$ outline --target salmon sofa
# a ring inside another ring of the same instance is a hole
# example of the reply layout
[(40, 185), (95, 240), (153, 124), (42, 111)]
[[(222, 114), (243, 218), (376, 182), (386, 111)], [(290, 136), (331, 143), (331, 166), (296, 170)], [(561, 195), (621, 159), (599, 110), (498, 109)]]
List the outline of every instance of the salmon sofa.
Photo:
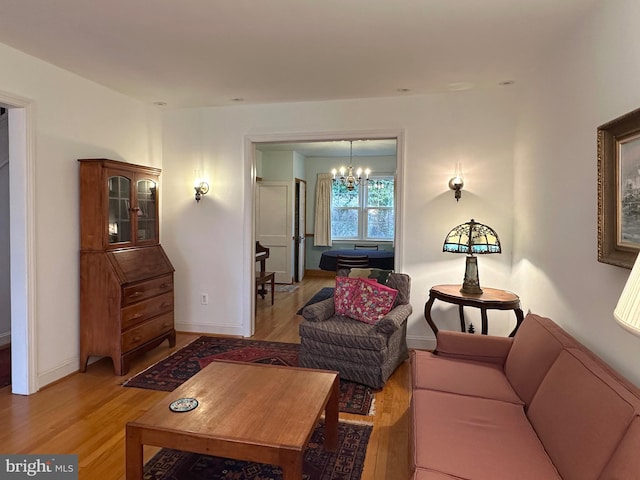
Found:
[(528, 314), (514, 338), (474, 335), (448, 331), (438, 331), (436, 352), (416, 351), (411, 352), (412, 384), (412, 423), (414, 480), (541, 480), (552, 479), (575, 480), (640, 480), (640, 390), (624, 379), (550, 319)]

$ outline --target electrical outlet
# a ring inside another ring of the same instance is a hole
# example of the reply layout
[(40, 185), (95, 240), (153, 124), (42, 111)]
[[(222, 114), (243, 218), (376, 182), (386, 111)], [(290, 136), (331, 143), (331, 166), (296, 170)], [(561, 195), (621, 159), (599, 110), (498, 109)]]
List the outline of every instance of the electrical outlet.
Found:
[(208, 305), (209, 301), (209, 297), (207, 293), (201, 293), (201, 304), (204, 305)]

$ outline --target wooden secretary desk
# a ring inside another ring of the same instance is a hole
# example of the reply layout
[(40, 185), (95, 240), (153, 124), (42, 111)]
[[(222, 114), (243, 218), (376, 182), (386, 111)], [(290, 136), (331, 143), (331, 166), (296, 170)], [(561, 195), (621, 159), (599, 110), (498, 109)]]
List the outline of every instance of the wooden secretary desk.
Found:
[(123, 375), (128, 372), (130, 358), (157, 346), (167, 338), (171, 347), (175, 345), (173, 275), (174, 269), (159, 242), (158, 189), (160, 169), (105, 159), (80, 159), (80, 371), (86, 371), (89, 356), (106, 356), (111, 357), (116, 375)]

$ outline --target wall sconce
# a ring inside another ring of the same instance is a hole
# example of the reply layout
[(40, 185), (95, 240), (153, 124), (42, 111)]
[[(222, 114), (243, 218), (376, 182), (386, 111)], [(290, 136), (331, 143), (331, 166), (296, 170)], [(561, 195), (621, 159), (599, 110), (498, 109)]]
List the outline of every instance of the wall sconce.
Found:
[(460, 163), (459, 161), (456, 165), (454, 176), (450, 179), (448, 184), (450, 189), (456, 193), (454, 195), (457, 203), (461, 197), (461, 191), (464, 185), (464, 180)]
[(194, 182), (195, 198), (195, 199), (198, 204), (202, 196), (208, 193), (209, 189), (209, 184), (198, 177), (197, 176)]

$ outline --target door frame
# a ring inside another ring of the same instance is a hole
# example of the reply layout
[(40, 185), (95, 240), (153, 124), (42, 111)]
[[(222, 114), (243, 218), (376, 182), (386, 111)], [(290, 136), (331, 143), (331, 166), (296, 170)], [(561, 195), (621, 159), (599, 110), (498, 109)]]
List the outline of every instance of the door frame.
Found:
[(36, 300), (35, 290), (36, 280), (35, 247), (35, 144), (33, 125), (34, 112), (32, 100), (5, 92), (0, 91), (0, 104), (9, 109), (9, 151), (10, 213), (10, 244), (11, 326), (11, 347), (12, 393), (26, 395), (34, 393), (38, 390), (36, 347)]
[(272, 134), (253, 134), (245, 135), (244, 144), (244, 169), (250, 174), (245, 178), (244, 217), (244, 251), (248, 252), (243, 263), (244, 278), (243, 282), (245, 286), (243, 294), (243, 313), (242, 336), (251, 337), (255, 332), (255, 297), (254, 293), (255, 277), (255, 209), (256, 183), (256, 144), (267, 143), (292, 143), (322, 141), (338, 141), (362, 139), (396, 139), (395, 206), (395, 232), (394, 243), (396, 269), (402, 272), (404, 252), (404, 165), (405, 133), (403, 129), (383, 129), (379, 130), (351, 130), (327, 132), (288, 133)]

